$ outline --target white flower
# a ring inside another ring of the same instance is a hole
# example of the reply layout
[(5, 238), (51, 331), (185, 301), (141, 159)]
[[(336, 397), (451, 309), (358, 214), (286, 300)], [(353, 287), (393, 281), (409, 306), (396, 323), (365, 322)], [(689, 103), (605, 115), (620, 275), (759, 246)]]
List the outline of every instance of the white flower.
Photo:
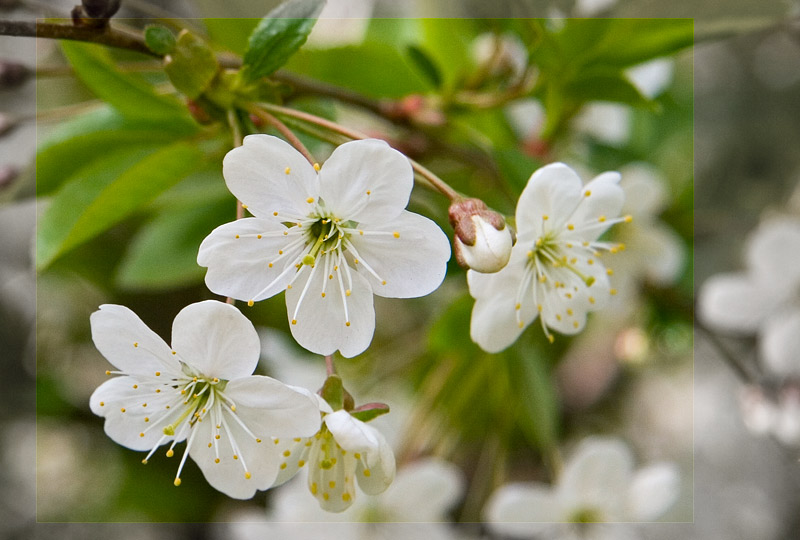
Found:
[(423, 296), (435, 290), (443, 280), (450, 251), (448, 238), (433, 221), (405, 210), (413, 184), (413, 174), (409, 160), (380, 140), (353, 141), (339, 146), (319, 171), (283, 140), (267, 135), (246, 136), (243, 146), (234, 149), (224, 158), (223, 171), (228, 187), (254, 216), (217, 227), (201, 244), (197, 263), (208, 268), (206, 283), (213, 292), (249, 302), (262, 300), (285, 290), (291, 333), (302, 347), (325, 356), (339, 350), (343, 356), (352, 357), (364, 351), (372, 340), (375, 322), (372, 295), (400, 298)]
[(383, 492), (393, 481), (395, 474), (395, 461), (392, 449), (380, 432), (354, 417), (347, 411), (342, 409), (334, 411), (322, 398), (318, 398), (319, 409), (323, 416), (323, 427), (312, 437), (297, 437), (283, 440), (275, 438), (274, 443), (281, 453), (282, 459), (276, 485), (280, 485), (290, 479), (308, 463), (308, 489), (318, 501), (321, 508), (329, 512), (341, 512), (351, 505), (355, 497), (355, 479), (365, 493), (375, 495)]
[(166, 456), (171, 457), (176, 444), (185, 440), (187, 444), (174, 481), (176, 486), (180, 484), (180, 473), (189, 454), (213, 487), (234, 498), (251, 498), (256, 491), (269, 488), (276, 478), (281, 457), (269, 437), (307, 435), (319, 430), (319, 413), (314, 399), (307, 392), (294, 389), (268, 377), (252, 375), (260, 355), (260, 340), (251, 323), (234, 307), (214, 300), (191, 304), (180, 311), (173, 322), (171, 348), (129, 309), (118, 305), (103, 305), (91, 317), (92, 338), (97, 348), (117, 369), (106, 373), (121, 375), (105, 382), (91, 395), (90, 406), (94, 413), (105, 418), (105, 431), (115, 442), (134, 450), (150, 450), (143, 462), (147, 462), (160, 445), (171, 442)]
[(705, 323), (719, 330), (759, 336), (760, 356), (769, 374), (779, 377), (800, 376), (800, 362), (796, 353), (800, 348), (800, 269), (800, 219), (781, 216), (762, 223), (748, 241), (745, 254), (747, 270), (743, 272), (720, 274), (711, 277), (702, 286), (698, 300), (698, 314)]
[(630, 527), (609, 525), (611, 522), (652, 521), (664, 514), (675, 502), (679, 493), (679, 476), (676, 466), (668, 463), (659, 463), (634, 471), (633, 459), (629, 448), (617, 439), (589, 438), (582, 442), (573, 456), (567, 463), (557, 484), (552, 486), (536, 483), (516, 483), (502, 486), (490, 498), (485, 509), (485, 517), (491, 529), (501, 534), (527, 538), (537, 535), (547, 538), (571, 538), (616, 539), (630, 537)]
[(618, 251), (618, 246), (597, 239), (610, 225), (631, 219), (617, 217), (623, 203), (624, 195), (618, 184), (620, 177), (617, 172), (608, 172), (600, 175), (584, 186), (576, 173), (564, 164), (556, 163), (537, 170), (531, 177), (518, 202), (516, 216), (518, 238), (507, 266), (497, 273), (485, 274), (469, 271), (467, 275), (470, 293), (476, 300), (471, 319), (471, 337), (487, 352), (499, 352), (512, 344), (527, 326), (539, 317), (545, 335), (552, 341), (551, 328), (565, 334), (578, 333), (585, 324), (587, 313), (603, 306), (614, 291), (610, 286), (606, 269), (600, 259), (600, 250)]
[(510, 257), (513, 240), (513, 234), (503, 218), (499, 213), (489, 210), (483, 200), (471, 198), (457, 201), (452, 204), (448, 211), (450, 222), (454, 229), (454, 253), (459, 264), (463, 267), (484, 273), (491, 273), (499, 271), (506, 265)]

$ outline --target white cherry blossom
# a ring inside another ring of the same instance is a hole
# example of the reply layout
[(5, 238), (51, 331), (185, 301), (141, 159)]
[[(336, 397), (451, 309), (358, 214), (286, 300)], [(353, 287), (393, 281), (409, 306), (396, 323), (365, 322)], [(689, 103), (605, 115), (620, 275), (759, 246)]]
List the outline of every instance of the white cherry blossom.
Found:
[(363, 352), (370, 344), (374, 331), (373, 293), (382, 297), (403, 298), (423, 296), (438, 288), (444, 277), (450, 250), (448, 238), (433, 221), (405, 210), (413, 184), (413, 171), (407, 158), (380, 140), (351, 141), (338, 147), (322, 167), (311, 165), (285, 141), (268, 135), (250, 135), (224, 158), (223, 173), (229, 189), (254, 216), (219, 226), (201, 243), (197, 263), (208, 268), (206, 284), (213, 292), (253, 303), (286, 291), (286, 303), (292, 336), (306, 349), (325, 356), (338, 350), (348, 358)]
[(515, 483), (504, 485), (492, 494), (484, 510), (486, 521), (495, 532), (517, 538), (582, 539), (625, 539), (638, 537), (632, 528), (617, 522), (653, 521), (665, 513), (675, 502), (679, 494), (679, 476), (677, 468), (672, 463), (657, 463), (634, 471), (633, 457), (627, 446), (620, 440), (590, 437), (584, 440), (566, 464), (559, 480), (554, 486), (538, 483)]
[(103, 383), (91, 396), (90, 405), (94, 413), (105, 418), (105, 432), (114, 441), (132, 450), (149, 451), (142, 463), (146, 463), (161, 445), (168, 443), (167, 457), (173, 457), (175, 445), (186, 440), (186, 448), (180, 461), (174, 482), (177, 487), (187, 456), (191, 456), (212, 486), (231, 497), (243, 499), (270, 487), (277, 477), (281, 457), (270, 437), (310, 435), (319, 429), (319, 411), (314, 398), (306, 391), (287, 386), (269, 377), (252, 375), (260, 355), (260, 340), (251, 323), (233, 306), (215, 301), (206, 301), (189, 305), (180, 311), (173, 322), (171, 348), (127, 307), (104, 304), (91, 317), (92, 338), (99, 351), (117, 369), (106, 372), (116, 376)]
[(610, 285), (607, 271), (601, 260), (601, 251), (617, 252), (621, 246), (597, 239), (612, 224), (631, 220), (630, 216), (618, 217), (625, 196), (619, 185), (620, 175), (615, 172), (603, 173), (584, 186), (579, 176), (569, 167), (561, 163), (555, 163), (535, 171), (521, 195), (516, 210), (517, 238), (507, 266), (495, 274), (467, 273), (470, 294), (476, 299), (471, 318), (471, 337), (487, 352), (499, 352), (514, 343), (524, 329), (538, 318), (547, 339), (554, 340), (551, 329), (566, 334), (575, 334), (584, 327), (587, 313), (602, 307), (615, 292)]
[(368, 494), (377, 495), (386, 490), (395, 478), (395, 461), (392, 449), (381, 433), (367, 424), (355, 418), (347, 411), (342, 409), (334, 411), (322, 398), (318, 398), (319, 408), (323, 421), (321, 429), (311, 437), (298, 437), (286, 439), (275, 438), (273, 443), (281, 452), (282, 460), (276, 486), (286, 482), (307, 465), (308, 469), (308, 489), (317, 500), (321, 508), (329, 512), (342, 512), (352, 505), (356, 495), (355, 484), (356, 479), (361, 490)]

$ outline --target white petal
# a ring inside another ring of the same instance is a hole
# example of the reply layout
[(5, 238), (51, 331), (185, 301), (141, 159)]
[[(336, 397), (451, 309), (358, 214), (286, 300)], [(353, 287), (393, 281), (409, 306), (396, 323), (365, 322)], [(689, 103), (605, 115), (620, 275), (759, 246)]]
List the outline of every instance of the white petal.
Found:
[[(597, 227), (598, 220), (603, 218), (610, 219), (619, 215), (624, 203), (625, 193), (619, 185), (620, 175), (616, 172), (606, 172), (587, 183), (582, 192), (584, 198), (568, 221), (575, 224), (576, 233), (580, 233), (580, 240), (595, 240), (609, 227)], [(583, 228), (588, 226), (588, 230)]]
[(520, 314), (523, 326), (518, 325), (516, 309), (516, 295), (522, 276), (522, 270), (518, 264), (514, 264), (513, 254), (511, 262), (499, 272), (492, 274), (484, 274), (472, 271), (466, 272), (470, 293), (476, 300), (472, 312), (470, 324), (470, 337), (484, 350), (491, 353), (500, 352), (515, 342), (524, 329), (536, 316), (536, 311), (531, 302), (524, 302), (521, 307), (526, 307), (525, 312)]
[(605, 521), (615, 521), (624, 517), (627, 490), (633, 474), (633, 459), (627, 446), (619, 440), (590, 437), (584, 440), (565, 467), (558, 488), (558, 497), (568, 514), (586, 508), (599, 509)]
[(698, 300), (698, 316), (707, 324), (717, 329), (746, 333), (754, 333), (765, 320), (780, 304), (783, 299), (783, 295), (777, 295), (776, 291), (753, 282), (751, 278), (744, 274), (719, 274), (711, 277), (701, 287)]
[(777, 218), (762, 223), (750, 239), (746, 247), (746, 259), (748, 267), (752, 270), (759, 281), (772, 281), (775, 288), (782, 289), (784, 294), (791, 293), (785, 288), (793, 289), (800, 284), (800, 220), (791, 218)]
[(403, 467), (398, 473), (390, 489), (382, 496), (385, 506), (390, 509), (393, 518), (399, 521), (438, 522), (447, 520), (447, 513), (459, 500), (464, 490), (465, 484), (464, 476), (456, 466), (439, 459), (427, 458)]
[(283, 291), (294, 275), (293, 271), (285, 272), (288, 266), (293, 266), (296, 255), (299, 255), (302, 245), (290, 249), (289, 244), (298, 237), (293, 231), (285, 237), (282, 233), (290, 230), (281, 223), (258, 218), (246, 218), (218, 226), (201, 243), (198, 254), (198, 264), (208, 268), (205, 278), (206, 285), (212, 292), (244, 301), (265, 299)]
[(285, 438), (275, 439), (271, 442), (276, 445), (281, 458), (278, 475), (273, 485), (274, 488), (281, 485), (289, 480), (303, 467), (308, 463), (311, 447), (313, 443), (312, 439), (306, 438), (298, 438), (283, 437)]
[[(153, 394), (155, 387), (132, 377), (123, 376), (111, 378), (95, 390), (90, 399), (90, 407), (93, 413), (105, 417), (104, 429), (107, 435), (118, 444), (134, 450), (150, 450), (161, 439), (165, 422), (158, 422), (159, 417), (163, 416), (164, 406), (171, 398), (164, 392), (162, 397), (157, 398), (152, 396), (144, 398), (144, 394)], [(172, 436), (164, 441), (172, 440)]]
[(178, 353), (177, 357), (203, 375), (227, 380), (250, 376), (256, 368), (260, 354), (260, 340), (251, 322), (235, 306), (212, 300), (208, 300), (187, 306), (178, 313), (173, 323), (172, 334), (172, 347)]
[[(280, 459), (278, 450), (268, 437), (259, 443), (240, 426), (238, 422), (226, 412), (227, 430), (223, 427), (220, 431), (221, 439), (215, 440), (215, 424), (209, 416), (202, 422), (196, 423), (192, 429), (200, 430), (195, 435), (189, 453), (201, 470), (209, 484), (216, 489), (233, 498), (240, 499), (250, 499), (257, 490), (265, 490), (273, 484), (277, 475)], [(232, 438), (235, 443), (236, 451), (231, 442)], [(249, 471), (250, 477), (245, 476)]]
[(235, 412), (251, 431), (261, 438), (270, 437), (305, 437), (315, 434), (319, 429), (321, 423), (319, 409), (315, 400), (305, 393), (300, 392), (270, 377), (256, 375), (230, 381), (224, 389), (225, 395), (233, 401), (237, 407)]
[(223, 175), (229, 189), (255, 216), (272, 218), (274, 212), (278, 212), (277, 221), (285, 221), (281, 217), (285, 214), (291, 219), (306, 215), (308, 207), (307, 197), (317, 198), (318, 181), (316, 172), (304, 157), (290, 145), (277, 137), (261, 134), (244, 137), (243, 145), (228, 152), (223, 161)]
[(121, 371), (134, 374), (151, 375), (157, 371), (173, 374), (180, 374), (179, 363), (173, 359), (168, 345), (142, 322), (136, 314), (126, 307), (119, 305), (104, 304), (90, 316), (92, 338), (97, 348), (106, 359)]
[(484, 517), (491, 529), (501, 534), (519, 537), (534, 537), (538, 534), (542, 534), (553, 529), (547, 522), (561, 522), (565, 517), (556, 497), (550, 488), (542, 484), (534, 484), (514, 483), (505, 485), (494, 492), (486, 504), (484, 511)]
[(341, 218), (367, 224), (381, 223), (398, 215), (407, 205), (413, 185), (413, 171), (408, 159), (383, 141), (375, 139), (368, 139), (348, 142), (337, 147), (323, 166), (320, 172), (320, 195), (324, 202), (326, 208)]
[(762, 360), (769, 374), (784, 377), (800, 375), (800, 311), (795, 310), (770, 318), (764, 327), (762, 338), (759, 343)]
[[(447, 263), (450, 257), (450, 246), (448, 238), (434, 222), (427, 218), (404, 210), (395, 218), (384, 224), (370, 228), (364, 235), (353, 234), (350, 239), (357, 251), (359, 258), (368, 264), (380, 279), (367, 270), (363, 264), (356, 265), (359, 271), (370, 283), (375, 294), (383, 297), (400, 298), (409, 298), (427, 295), (439, 287), (445, 276)], [(397, 239), (392, 233), (399, 233)], [(374, 232), (387, 233), (375, 235)]]
[(352, 505), (355, 498), (355, 483), (354, 479), (356, 460), (351, 453), (345, 454), (341, 447), (326, 433), (324, 437), (317, 439), (311, 449), (309, 460), (308, 488), (317, 500), (321, 508), (329, 512), (342, 512)]
[(628, 490), (628, 519), (639, 521), (653, 521), (665, 513), (677, 500), (680, 493), (680, 476), (677, 467), (671, 463), (659, 463), (643, 468), (636, 472)]
[(620, 169), (621, 179), (620, 183), (625, 193), (625, 202), (623, 206), (624, 212), (633, 216), (636, 221), (640, 218), (650, 219), (662, 210), (668, 201), (668, 194), (665, 187), (665, 182), (659, 170), (649, 164), (641, 162), (637, 162), (626, 165)]
[(364, 452), (377, 450), (379, 445), (379, 441), (376, 430), (365, 423), (351, 416), (347, 411), (340, 410), (325, 416), (325, 424), (333, 435), (339, 445), (346, 450), (352, 452)]
[(551, 221), (549, 227), (560, 228), (581, 200), (582, 181), (575, 171), (563, 163), (554, 163), (539, 169), (532, 174), (518, 201), (516, 213), (519, 241), (533, 241), (540, 235), (544, 215)]
[(370, 495), (376, 495), (384, 492), (390, 485), (394, 479), (396, 471), (396, 463), (392, 449), (382, 434), (378, 431), (365, 424), (367, 428), (373, 430), (373, 435), (378, 441), (378, 450), (370, 450), (365, 453), (364, 458), (358, 461), (356, 471), (359, 487), (366, 493)]
[[(646, 277), (655, 284), (666, 285), (673, 283), (679, 276), (685, 263), (685, 257), (683, 243), (679, 235), (675, 231), (659, 222), (655, 222), (648, 224), (638, 224), (635, 220), (631, 225), (632, 241), (627, 243), (629, 249), (632, 255), (640, 257), (644, 262)], [(628, 250), (621, 254), (626, 255)]]
[(645, 97), (652, 99), (662, 93), (670, 84), (673, 78), (674, 68), (674, 63), (672, 59), (666, 58), (656, 58), (656, 59), (640, 64), (626, 70), (626, 75)]
[[(327, 355), (339, 350), (342, 355), (349, 358), (361, 353), (369, 346), (373, 336), (375, 323), (372, 291), (367, 281), (357, 272), (351, 269), (352, 287), (350, 295), (342, 294), (338, 281), (338, 276), (334, 274), (332, 279), (325, 275), (323, 261), (320, 259), (299, 309), (295, 317), (296, 308), (312, 270), (306, 267), (303, 274), (286, 293), (286, 303), (291, 332), (296, 341), (303, 347), (316, 354)], [(328, 282), (325, 291), (325, 297), (321, 297), (324, 280)], [(349, 286), (346, 274), (342, 276), (344, 287)], [(344, 301), (347, 306), (347, 316), (345, 316)], [(337, 272), (346, 272), (346, 269), (340, 268)]]

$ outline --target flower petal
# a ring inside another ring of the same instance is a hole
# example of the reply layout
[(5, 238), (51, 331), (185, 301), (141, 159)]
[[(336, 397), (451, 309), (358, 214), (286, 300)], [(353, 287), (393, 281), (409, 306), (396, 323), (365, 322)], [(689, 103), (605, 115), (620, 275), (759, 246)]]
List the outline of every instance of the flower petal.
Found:
[(206, 285), (212, 292), (244, 301), (265, 299), (283, 291), (292, 279), (294, 272), (285, 270), (293, 265), (303, 246), (297, 242), (298, 235), (294, 228), (288, 228), (281, 223), (258, 218), (245, 218), (216, 227), (203, 241), (200, 246), (197, 260), (199, 265), (208, 268), (205, 278)]
[[(314, 353), (322, 355), (332, 354), (338, 349), (342, 355), (349, 358), (361, 353), (369, 346), (373, 336), (375, 324), (372, 290), (367, 282), (359, 273), (348, 268), (341, 268), (326, 276), (323, 261), (318, 261), (314, 269), (303, 269), (303, 273), (286, 293), (286, 303), (288, 316), (291, 322), (290, 327), (292, 335), (301, 346)], [(334, 272), (344, 272), (342, 279), (345, 288), (349, 286), (347, 271), (352, 282), (349, 296), (339, 287), (338, 276)], [(324, 282), (326, 282), (325, 297), (321, 296)], [(298, 306), (302, 295), (302, 301), (298, 310)], [(345, 316), (345, 303), (348, 312)]]
[[(105, 417), (104, 430), (111, 439), (121, 445), (134, 450), (151, 450), (163, 436), (163, 428), (166, 422), (159, 422), (159, 417), (163, 417), (164, 406), (170, 399), (165, 391), (161, 397), (155, 397), (153, 386), (132, 377), (121, 376), (106, 381), (94, 391), (90, 399), (90, 408), (94, 414)], [(170, 436), (162, 442), (166, 442), (174, 438)], [(150, 395), (144, 400), (144, 395)]]
[(427, 295), (439, 287), (445, 276), (447, 263), (450, 257), (450, 241), (436, 223), (420, 215), (403, 210), (398, 216), (384, 224), (372, 227), (363, 234), (353, 234), (350, 239), (357, 251), (359, 260), (369, 265), (378, 277), (366, 269), (364, 264), (355, 265), (359, 272), (370, 282), (374, 294), (385, 297), (396, 298), (409, 298)]
[(362, 459), (357, 462), (356, 471), (359, 487), (366, 493), (370, 495), (376, 495), (385, 491), (390, 485), (394, 479), (396, 471), (396, 463), (392, 449), (382, 434), (378, 431), (364, 425), (371, 430), (378, 441), (378, 449), (367, 451)]
[(126, 307), (119, 305), (104, 304), (90, 316), (92, 338), (98, 350), (108, 361), (121, 371), (132, 374), (151, 375), (157, 371), (173, 374), (180, 374), (180, 366), (172, 356), (168, 345), (142, 322), (136, 314)]
[(539, 169), (532, 174), (517, 203), (516, 218), (519, 240), (524, 242), (533, 241), (541, 234), (544, 215), (549, 220), (556, 220), (549, 225), (553, 228), (561, 228), (583, 197), (581, 191), (583, 186), (580, 178), (574, 170), (562, 163), (554, 163)]
[[(684, 247), (681, 238), (675, 231), (659, 222), (655, 222), (648, 224), (638, 224), (634, 222), (631, 226), (631, 241), (627, 242), (631, 256), (637, 257), (642, 261), (647, 279), (656, 284), (669, 285), (677, 279), (683, 269), (685, 261)], [(628, 255), (627, 250), (618, 255)]]
[(745, 252), (748, 268), (752, 269), (757, 279), (763, 282), (773, 282), (775, 289), (782, 289), (786, 293), (785, 288), (794, 289), (800, 282), (800, 219), (783, 217), (774, 219), (761, 223), (756, 231), (749, 239)]
[(308, 463), (311, 447), (313, 443), (312, 439), (308, 438), (287, 438), (275, 439), (271, 442), (276, 445), (281, 456), (278, 475), (272, 487), (280, 486), (295, 476), (299, 470)]
[(180, 359), (206, 377), (215, 377), (228, 380), (250, 376), (256, 368), (260, 354), (260, 340), (251, 322), (235, 306), (212, 300), (208, 300), (187, 306), (178, 313), (173, 322), (172, 333), (172, 344)]
[(447, 513), (459, 500), (464, 490), (465, 484), (463, 474), (454, 464), (435, 458), (427, 458), (403, 467), (398, 473), (391, 487), (383, 496), (385, 506), (393, 510), (392, 519), (397, 521), (438, 522), (447, 520)]
[(800, 376), (800, 359), (797, 354), (800, 349), (800, 311), (794, 310), (770, 318), (764, 328), (761, 341), (759, 343), (761, 358), (769, 374), (782, 377)]
[(564, 469), (558, 489), (559, 499), (567, 514), (587, 508), (593, 508), (601, 512), (603, 521), (616, 521), (624, 518), (627, 490), (633, 476), (633, 460), (630, 449), (620, 440), (590, 437), (584, 440)]
[(235, 413), (253, 433), (258, 433), (260, 437), (307, 437), (317, 432), (320, 427), (320, 419), (319, 408), (315, 400), (307, 393), (300, 392), (270, 377), (254, 375), (230, 381), (224, 389), (224, 394), (237, 405)]
[(636, 472), (629, 487), (628, 494), (628, 515), (630, 519), (637, 521), (653, 521), (665, 513), (677, 501), (680, 491), (680, 476), (677, 467), (671, 463), (659, 463), (641, 469)]
[(542, 484), (530, 483), (511, 483), (503, 486), (493, 493), (487, 503), (484, 510), (484, 518), (492, 530), (500, 534), (518, 537), (530, 537), (552, 531), (553, 526), (549, 522), (559, 522), (565, 518), (557, 498), (549, 487)]
[(224, 426), (220, 431), (221, 439), (215, 439), (216, 430), (213, 420), (195, 423), (193, 430), (199, 430), (194, 436), (189, 454), (197, 464), (210, 485), (230, 497), (238, 499), (252, 498), (256, 491), (268, 489), (276, 479), (281, 458), (275, 445), (266, 436), (260, 443), (243, 429), (239, 423), (226, 412), (222, 412), (226, 417)]
[(325, 416), (324, 420), (326, 425), (335, 438), (337, 443), (344, 449), (351, 452), (364, 452), (377, 450), (379, 445), (379, 441), (376, 430), (365, 423), (353, 417), (346, 410), (339, 410)]
[(329, 512), (342, 512), (352, 505), (356, 495), (354, 477), (356, 462), (355, 458), (350, 454), (345, 455), (345, 451), (325, 432), (326, 437), (322, 437), (312, 446), (309, 458), (308, 488), (317, 500), (321, 508)]
[(516, 303), (517, 290), (523, 277), (520, 265), (515, 263), (513, 253), (512, 259), (506, 267), (494, 274), (484, 274), (472, 271), (467, 271), (467, 278), (470, 294), (477, 299), (472, 311), (470, 326), (470, 337), (484, 350), (491, 353), (500, 352), (515, 342), (526, 326), (536, 318), (537, 312), (533, 302), (521, 302), (521, 308), (525, 310), (519, 314), (523, 324), (521, 328), (517, 320)]
[(320, 171), (320, 196), (324, 201), (326, 209), (341, 218), (369, 224), (381, 223), (397, 216), (407, 205), (413, 185), (413, 171), (408, 158), (383, 141), (375, 139), (367, 139), (344, 143), (335, 149)]
[(309, 197), (316, 197), (318, 190), (318, 180), (316, 171), (300, 153), (282, 139), (264, 134), (254, 134), (245, 137), (242, 145), (228, 152), (223, 161), (223, 175), (230, 191), (247, 206), (249, 211), (258, 217), (272, 218), (274, 212), (278, 212), (277, 221), (293, 220), (306, 214), (308, 205), (305, 200)]
[(596, 239), (612, 225), (598, 226), (599, 220), (607, 220), (618, 216), (624, 203), (625, 195), (623, 189), (619, 186), (620, 174), (616, 172), (604, 172), (585, 185), (582, 191), (582, 200), (568, 221), (575, 224), (575, 234), (579, 236), (579, 241), (587, 240), (591, 241)]
[(718, 329), (744, 333), (754, 333), (766, 319), (780, 304), (784, 298), (784, 294), (758, 284), (745, 274), (737, 273), (733, 274), (719, 274), (711, 277), (701, 287), (698, 300), (698, 315), (705, 323)]
[(649, 164), (642, 162), (635, 162), (624, 166), (620, 170), (621, 177), (620, 184), (625, 193), (625, 202), (623, 206), (624, 211), (633, 216), (635, 221), (642, 219), (649, 220), (662, 211), (668, 202), (668, 194), (665, 187), (665, 181), (658, 169)]

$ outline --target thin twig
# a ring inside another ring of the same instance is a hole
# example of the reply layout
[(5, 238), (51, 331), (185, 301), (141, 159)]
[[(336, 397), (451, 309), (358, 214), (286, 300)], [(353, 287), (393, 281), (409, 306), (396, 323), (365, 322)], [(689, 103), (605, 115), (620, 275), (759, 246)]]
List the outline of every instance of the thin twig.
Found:
[(336, 374), (336, 370), (334, 362), (332, 355), (327, 355), (325, 356), (326, 370), (327, 376), (330, 376)]
[(744, 363), (724, 345), (718, 336), (703, 325), (695, 320), (695, 328), (703, 333), (713, 347), (719, 352), (721, 357), (732, 370), (737, 377), (744, 383), (749, 384), (753, 384), (757, 383), (761, 377), (751, 369), (746, 368)]
[(248, 112), (252, 114), (276, 128), (289, 142), (292, 146), (300, 152), (312, 165), (317, 166), (318, 162), (314, 158), (305, 146), (289, 128), (280, 120), (266, 111), (258, 107), (249, 104), (246, 108)]
[[(234, 147), (242, 146), (243, 138), (239, 122), (236, 111), (233, 109), (229, 109), (227, 113), (227, 118), (231, 131)], [(244, 216), (244, 208), (241, 201), (237, 199), (236, 204), (236, 220), (241, 220)], [(226, 297), (226, 303), (234, 305), (235, 299), (231, 297)]]
[[(371, 138), (367, 135), (345, 127), (320, 117), (307, 113), (267, 103), (260, 103), (259, 107), (273, 112), (279, 115), (283, 115), (316, 125), (333, 132), (354, 140), (359, 140)], [(414, 171), (426, 180), (438, 191), (452, 201), (462, 198), (457, 192), (432, 172), (417, 162), (409, 158), (411, 164)]]
[(35, 21), (0, 20), (0, 35), (23, 37), (34, 37), (70, 40), (88, 42), (139, 52), (151, 56), (162, 57), (149, 49), (141, 36), (108, 26), (100, 29), (83, 26), (76, 26), (69, 24), (48, 23)]

